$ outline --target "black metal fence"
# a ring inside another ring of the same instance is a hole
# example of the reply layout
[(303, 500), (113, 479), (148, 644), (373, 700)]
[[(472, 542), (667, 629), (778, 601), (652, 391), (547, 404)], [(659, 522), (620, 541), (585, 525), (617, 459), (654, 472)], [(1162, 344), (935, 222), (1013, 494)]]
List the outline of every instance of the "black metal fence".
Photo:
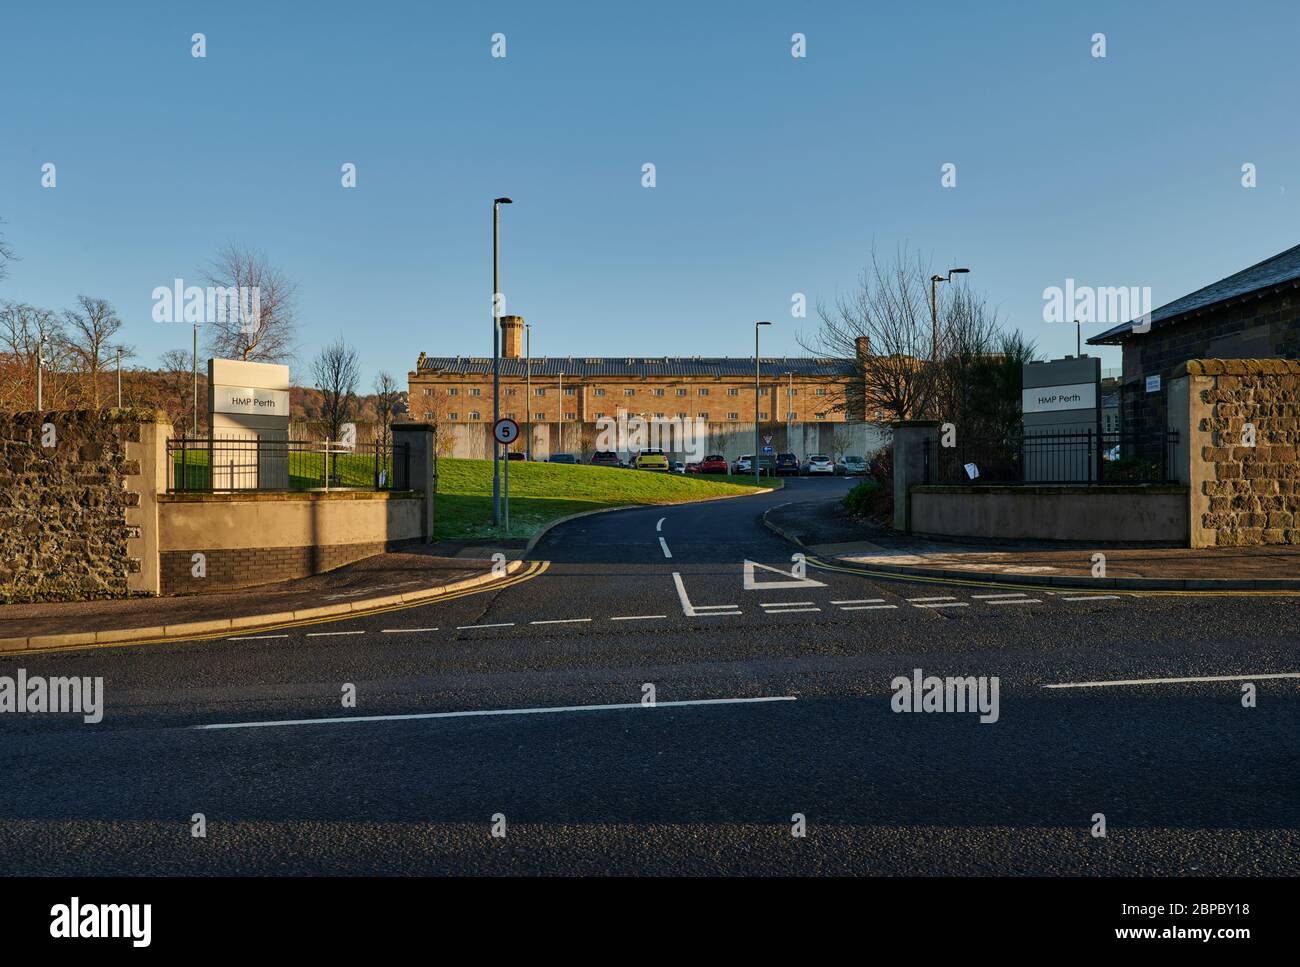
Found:
[(338, 489), (410, 489), (409, 444), (375, 443), (346, 450), (338, 443), (298, 440), (272, 440), (240, 437), (196, 438), (178, 438), (167, 441), (168, 491), (173, 492), (200, 492)]
[(1173, 453), (1178, 441), (1177, 430), (1145, 432), (1087, 432), (1052, 432), (1030, 433), (1010, 439), (962, 439), (959, 433), (952, 447), (943, 447), (941, 439), (924, 441), (925, 483), (964, 485), (980, 483), (1015, 484), (1083, 484), (1172, 483)]

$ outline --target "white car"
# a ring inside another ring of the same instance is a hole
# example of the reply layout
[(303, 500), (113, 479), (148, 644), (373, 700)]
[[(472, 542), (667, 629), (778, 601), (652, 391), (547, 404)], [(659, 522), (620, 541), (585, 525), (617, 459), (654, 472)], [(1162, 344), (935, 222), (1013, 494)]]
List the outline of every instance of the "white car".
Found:
[(806, 473), (809, 475), (835, 475), (835, 465), (833, 460), (828, 456), (824, 454), (816, 454), (809, 457), (806, 466)]

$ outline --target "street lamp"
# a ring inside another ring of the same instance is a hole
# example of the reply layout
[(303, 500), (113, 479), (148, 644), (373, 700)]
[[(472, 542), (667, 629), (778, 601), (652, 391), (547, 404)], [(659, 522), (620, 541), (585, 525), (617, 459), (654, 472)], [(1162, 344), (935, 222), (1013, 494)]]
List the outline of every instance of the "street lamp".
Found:
[(531, 462), (533, 458), (531, 447), (533, 435), (532, 430), (532, 413), (531, 406), (533, 406), (531, 388), (531, 324), (525, 323), (526, 356), (526, 411), (525, 415), (527, 423), (526, 459)]
[(952, 274), (962, 274), (971, 272), (969, 268), (953, 268), (948, 271), (947, 277), (936, 275), (931, 278), (932, 297), (931, 301), (932, 317), (932, 359), (937, 360), (939, 353), (939, 333), (937, 321), (937, 284), (943, 282), (952, 282)]
[(121, 371), (122, 347), (116, 348), (117, 366), (117, 408), (122, 409), (122, 392)]
[(794, 391), (793, 384), (793, 371), (787, 371), (781, 375), (789, 377), (789, 385), (787, 393), (786, 419), (787, 429), (787, 448), (790, 452), (794, 452), (794, 448), (792, 442), (792, 412)]
[(37, 408), (38, 412), (43, 410), (43, 371), (46, 361), (45, 350), (48, 345), (48, 336), (41, 335), (38, 341), (37, 396)]
[(492, 305), (493, 327), (493, 420), (494, 427), (493, 444), (493, 511), (492, 518), (494, 527), (499, 524), (501, 507), (500, 466), (500, 446), (495, 437), (495, 424), (500, 418), (499, 395), (499, 363), (500, 317), (501, 313), (499, 275), (499, 218), (501, 205), (512, 204), (512, 199), (505, 197), (498, 197), (493, 200), (493, 292)]
[(557, 424), (559, 443), (559, 450), (556, 452), (564, 453), (563, 422), (563, 378), (564, 374), (561, 370), (558, 375), (558, 394), (559, 398), (557, 404)]
[(760, 432), (759, 415), (760, 367), (759, 342), (759, 327), (772, 325), (770, 321), (757, 321), (755, 325), (755, 414), (753, 463), (755, 476), (755, 485), (759, 484), (760, 467), (759, 430)]
[(193, 326), (192, 374), (193, 376), (193, 420), (190, 434), (191, 438), (197, 439), (198, 417), (197, 378), (197, 337), (200, 324), (196, 323)]

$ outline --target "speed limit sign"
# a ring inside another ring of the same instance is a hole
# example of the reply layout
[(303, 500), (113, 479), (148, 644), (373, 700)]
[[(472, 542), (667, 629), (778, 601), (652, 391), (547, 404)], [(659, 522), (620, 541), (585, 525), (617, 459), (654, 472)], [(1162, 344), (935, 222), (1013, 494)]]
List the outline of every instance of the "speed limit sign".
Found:
[(515, 420), (507, 418), (502, 418), (495, 423), (493, 429), (493, 434), (496, 441), (501, 444), (508, 445), (516, 440), (519, 435), (519, 426)]

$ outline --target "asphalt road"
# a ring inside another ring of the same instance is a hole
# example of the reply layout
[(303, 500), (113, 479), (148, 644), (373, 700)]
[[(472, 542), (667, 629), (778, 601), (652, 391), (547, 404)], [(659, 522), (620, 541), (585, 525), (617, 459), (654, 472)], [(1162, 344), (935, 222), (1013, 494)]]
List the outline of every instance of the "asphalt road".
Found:
[[(105, 716), (97, 725), (71, 715), (0, 714), (0, 873), (426, 873), (1295, 874), (1300, 871), (1300, 678), (1300, 652), (1300, 597), (1083, 594), (890, 579), (809, 568), (799, 587), (789, 546), (758, 523), (763, 509), (788, 500), (831, 499), (845, 490), (844, 480), (794, 480), (773, 495), (590, 516), (556, 528), (533, 550), (534, 576), (442, 603), (228, 639), (0, 658), (0, 674), (104, 676)], [(920, 674), (997, 679), (996, 722), (977, 712), (893, 712), (892, 680)], [(1242, 684), (1255, 685), (1257, 706), (1242, 707)], [(356, 707), (342, 707), (345, 684), (356, 687)], [(1097, 813), (1105, 815), (1106, 837), (1090, 835)], [(806, 836), (791, 836), (794, 814), (805, 817)], [(205, 817), (206, 836), (192, 836), (193, 815)], [(642, 705), (649, 684), (657, 705)]]

